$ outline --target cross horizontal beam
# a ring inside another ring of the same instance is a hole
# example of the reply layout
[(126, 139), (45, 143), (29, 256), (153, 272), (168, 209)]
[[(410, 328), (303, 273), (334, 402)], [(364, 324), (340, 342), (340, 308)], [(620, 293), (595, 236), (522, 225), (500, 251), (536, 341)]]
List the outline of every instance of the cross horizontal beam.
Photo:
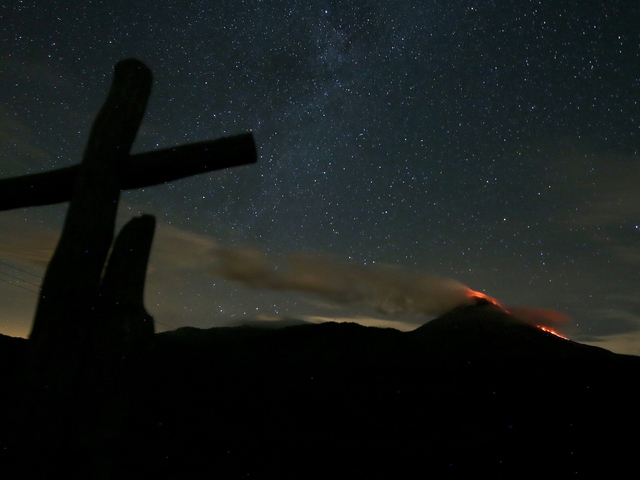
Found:
[[(165, 149), (130, 155), (119, 166), (121, 190), (144, 188), (211, 171), (254, 163), (257, 161), (257, 151), (252, 133), (245, 133), (238, 135)], [(33, 174), (5, 179), (0, 179), (0, 211), (35, 206), (49, 205), (70, 201), (72, 196), (80, 165), (74, 166)]]

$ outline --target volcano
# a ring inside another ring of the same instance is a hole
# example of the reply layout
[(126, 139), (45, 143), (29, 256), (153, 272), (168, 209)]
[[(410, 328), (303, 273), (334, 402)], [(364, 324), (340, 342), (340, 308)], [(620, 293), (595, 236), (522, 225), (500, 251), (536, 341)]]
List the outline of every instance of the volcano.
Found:
[(425, 324), (412, 332), (412, 335), (418, 337), (435, 349), (440, 345), (446, 345), (447, 350), (453, 343), (458, 349), (463, 348), (468, 352), (477, 350), (489, 354), (488, 350), (494, 349), (501, 354), (517, 355), (524, 352), (528, 355), (546, 353), (550, 355), (580, 355), (588, 350), (592, 355), (599, 350), (602, 354), (605, 350), (580, 344), (568, 339), (543, 326), (535, 326), (521, 321), (499, 305), (493, 304), (483, 299), (477, 299), (476, 305), (469, 306), (463, 305)]
[[(497, 305), (480, 302), (476, 305), (462, 306), (410, 332), (334, 323), (296, 325), (274, 330), (250, 326), (207, 329), (184, 328), (156, 335), (126, 375), (129, 407), (116, 457), (118, 478), (411, 478), (447, 475), (499, 474), (533, 476), (551, 472), (567, 475), (621, 472), (635, 464), (640, 417), (637, 406), (640, 357), (628, 356), (566, 340), (521, 322)], [(35, 454), (3, 437), (3, 464), (12, 473), (40, 474), (41, 464), (24, 461)], [(75, 451), (65, 453), (77, 463), (80, 457)], [(12, 358), (16, 355), (16, 342), (11, 340)]]

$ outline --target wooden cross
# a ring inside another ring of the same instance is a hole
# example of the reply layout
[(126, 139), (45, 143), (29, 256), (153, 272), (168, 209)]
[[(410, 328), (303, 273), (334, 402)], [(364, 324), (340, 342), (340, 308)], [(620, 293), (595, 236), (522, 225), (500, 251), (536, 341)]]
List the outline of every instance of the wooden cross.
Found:
[(142, 300), (146, 269), (156, 221), (150, 214), (133, 219), (124, 227), (113, 244), (116, 214), (121, 190), (150, 186), (209, 171), (257, 162), (256, 148), (251, 133), (216, 140), (134, 155), (129, 153), (143, 117), (152, 86), (152, 72), (140, 61), (129, 59), (116, 63), (113, 81), (106, 101), (94, 122), (81, 165), (15, 178), (0, 180), (0, 210), (71, 201), (61, 237), (44, 277), (29, 343), (30, 349), (16, 386), (16, 431), (24, 437), (20, 440), (57, 458), (65, 441), (75, 449), (84, 444), (92, 456), (107, 448), (117, 436), (117, 422), (123, 419), (122, 394), (119, 376), (127, 355), (153, 334), (153, 321), (144, 308)]
[[(256, 149), (251, 133), (215, 140), (133, 155), (128, 155), (142, 119), (151, 90), (152, 76), (150, 70), (141, 62), (131, 59), (119, 62), (115, 68), (113, 83), (106, 101), (94, 123), (81, 164), (47, 172), (0, 180), (0, 210), (4, 210), (71, 201), (62, 236), (45, 276), (30, 339), (37, 340), (46, 325), (55, 317), (60, 317), (60, 313), (81, 304), (83, 310), (93, 305), (107, 255), (112, 242), (116, 213), (120, 190), (147, 187), (206, 172), (255, 162), (257, 158)], [(69, 333), (59, 320), (55, 330), (66, 337)], [(73, 330), (77, 330), (71, 319), (63, 321)]]

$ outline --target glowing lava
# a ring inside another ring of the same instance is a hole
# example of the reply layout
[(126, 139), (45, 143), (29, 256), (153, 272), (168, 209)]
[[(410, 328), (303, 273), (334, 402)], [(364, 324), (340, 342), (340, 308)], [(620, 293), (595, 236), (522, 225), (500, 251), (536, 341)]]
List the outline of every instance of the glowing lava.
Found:
[(567, 315), (553, 310), (533, 308), (523, 307), (513, 307), (511, 312), (503, 307), (497, 300), (483, 293), (469, 289), (468, 288), (467, 295), (470, 299), (475, 300), (477, 305), (490, 304), (498, 307), (508, 314), (512, 314), (520, 320), (531, 325), (535, 325), (540, 330), (566, 340), (571, 340), (560, 334), (552, 328), (537, 324), (536, 320), (543, 320), (552, 321), (558, 323), (567, 321), (571, 318)]
[(537, 325), (535, 326), (545, 332), (549, 333), (565, 340), (570, 340), (570, 339), (560, 334), (554, 330), (550, 328), (541, 325)]
[[(535, 326), (539, 329), (545, 332), (566, 340), (571, 340), (553, 329), (536, 323), (536, 320), (544, 319), (559, 323), (568, 321), (570, 318), (569, 316), (553, 310), (522, 307), (514, 307), (514, 316), (524, 322)], [(508, 314), (513, 314), (509, 310), (505, 309), (496, 299), (480, 292), (468, 289), (467, 296), (476, 302), (476, 305), (490, 304), (498, 307)]]
[(469, 289), (468, 288), (467, 295), (470, 299), (475, 299), (478, 304), (484, 303), (486, 302), (496, 306), (506, 311), (498, 301), (492, 297), (480, 292)]

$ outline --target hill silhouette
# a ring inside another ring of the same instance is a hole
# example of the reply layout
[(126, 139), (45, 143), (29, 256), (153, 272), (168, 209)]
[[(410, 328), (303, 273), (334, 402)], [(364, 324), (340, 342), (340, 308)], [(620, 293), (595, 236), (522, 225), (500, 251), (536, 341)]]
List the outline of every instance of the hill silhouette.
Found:
[[(633, 438), (640, 422), (637, 406), (640, 357), (620, 355), (560, 338), (523, 323), (494, 305), (462, 306), (410, 332), (334, 323), (298, 325), (274, 330), (248, 326), (207, 329), (184, 328), (155, 335), (152, 342), (132, 360), (125, 380), (131, 395), (125, 428), (118, 452), (118, 478), (365, 478), (424, 478), (430, 475), (491, 473), (529, 477), (552, 471), (561, 475), (622, 471), (633, 464), (638, 444)], [(38, 464), (23, 461), (32, 453), (11, 448), (3, 453), (10, 473), (41, 474)], [(2, 337), (0, 343), (5, 363), (17, 358), (26, 342)], [(83, 461), (76, 451), (67, 453), (74, 462)]]

